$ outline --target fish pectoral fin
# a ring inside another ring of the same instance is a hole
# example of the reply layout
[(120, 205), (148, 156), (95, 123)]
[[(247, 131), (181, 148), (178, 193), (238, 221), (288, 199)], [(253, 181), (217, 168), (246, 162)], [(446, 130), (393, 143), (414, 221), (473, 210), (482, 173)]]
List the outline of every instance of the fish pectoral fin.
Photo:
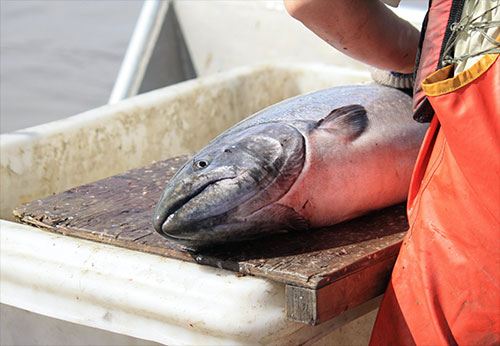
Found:
[(270, 227), (276, 229), (283, 228), (294, 231), (308, 230), (310, 228), (309, 221), (292, 208), (281, 204), (273, 204), (259, 210), (251, 216), (257, 224), (272, 226)]
[(368, 126), (369, 121), (366, 113), (366, 109), (360, 105), (354, 104), (335, 109), (328, 115), (324, 118), (318, 121), (315, 127), (310, 131), (323, 130), (333, 133), (331, 134), (340, 134), (349, 140), (353, 140), (360, 136)]
[(285, 210), (281, 211), (287, 215), (288, 228), (289, 226), (291, 230), (301, 231), (304, 230), (308, 230), (310, 227), (309, 221), (304, 217), (300, 214), (298, 213), (292, 208), (283, 205), (277, 204), (281, 208)]

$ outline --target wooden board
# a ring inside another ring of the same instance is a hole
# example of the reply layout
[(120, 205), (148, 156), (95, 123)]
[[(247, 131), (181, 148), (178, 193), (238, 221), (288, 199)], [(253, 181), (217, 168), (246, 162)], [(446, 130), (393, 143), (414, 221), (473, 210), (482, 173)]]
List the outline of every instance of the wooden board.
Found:
[(130, 171), (19, 206), (13, 213), (19, 221), (48, 231), (105, 243), (173, 258), (218, 267), (285, 283), (287, 287), (287, 313), (291, 320), (316, 324), (338, 315), (345, 310), (365, 302), (383, 293), (407, 226), (407, 222), (404, 205), (398, 205), (334, 226), (307, 232), (282, 234), (239, 244), (229, 244), (197, 252), (190, 251), (180, 245), (161, 237), (153, 230), (151, 223), (153, 211), (167, 182), (190, 156), (186, 155)]

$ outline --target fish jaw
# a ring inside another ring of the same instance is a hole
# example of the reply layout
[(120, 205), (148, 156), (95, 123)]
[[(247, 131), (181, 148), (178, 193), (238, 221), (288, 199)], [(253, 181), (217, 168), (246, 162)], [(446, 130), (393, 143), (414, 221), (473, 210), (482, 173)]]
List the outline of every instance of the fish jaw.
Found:
[[(271, 205), (289, 190), (300, 173), (304, 163), (304, 139), (298, 130), (287, 125), (272, 123), (274, 124), (260, 124), (240, 134), (236, 140), (218, 141), (209, 145), (185, 165), (168, 184), (156, 210), (153, 221), (154, 228), (160, 235), (184, 244), (194, 245), (251, 239), (269, 224), (277, 225), (270, 220), (262, 221), (262, 217), (254, 217), (262, 210)], [(202, 169), (196, 169), (199, 160), (209, 163)]]
[[(272, 203), (244, 218), (227, 216), (222, 220), (216, 218), (193, 224), (195, 231), (186, 231), (190, 227), (183, 225), (184, 232), (181, 234), (174, 234), (165, 229), (162, 235), (166, 238), (177, 242), (192, 248), (199, 248), (231, 242), (238, 242), (246, 240), (250, 240), (277, 233), (282, 233), (290, 230), (299, 231), (309, 229), (309, 222), (293, 209), (278, 203)], [(168, 219), (163, 225), (164, 228), (169, 228)]]
[(170, 231), (174, 233), (175, 220), (182, 211), (187, 209), (186, 206), (193, 204), (193, 200), (196, 200), (197, 196), (206, 192), (205, 190), (212, 188), (222, 181), (233, 180), (238, 176), (235, 169), (231, 167), (223, 167), (208, 174), (204, 174), (193, 177), (191, 176), (190, 161), (176, 174), (165, 190), (157, 206), (153, 219), (153, 226), (156, 231), (163, 235)]
[(218, 178), (191, 191), (186, 195), (176, 198), (169, 209), (165, 214), (163, 221), (157, 230), (162, 234), (174, 237), (186, 237), (200, 230), (212, 227), (219, 223), (224, 222), (228, 215), (228, 212), (235, 207), (237, 202), (231, 197), (235, 196), (238, 200), (247, 199), (246, 194), (235, 191), (239, 186), (249, 186), (248, 177), (245, 172), (235, 177)]

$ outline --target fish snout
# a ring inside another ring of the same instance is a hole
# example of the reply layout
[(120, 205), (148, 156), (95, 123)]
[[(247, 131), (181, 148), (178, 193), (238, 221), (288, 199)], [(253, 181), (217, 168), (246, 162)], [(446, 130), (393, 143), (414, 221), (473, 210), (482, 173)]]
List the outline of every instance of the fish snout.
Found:
[(156, 211), (153, 217), (153, 227), (157, 233), (167, 239), (174, 240), (178, 242), (184, 243), (183, 239), (184, 240), (188, 240), (190, 232), (190, 227), (183, 222), (177, 217), (175, 213), (170, 213), (169, 210), (171, 209), (163, 209), (159, 206)]
[(185, 236), (186, 232), (186, 227), (185, 223), (179, 222), (178, 218), (176, 218), (176, 214), (175, 213), (167, 216), (165, 220), (163, 222), (161, 226), (161, 233), (168, 236), (174, 237), (181, 237)]
[(163, 232), (162, 230), (163, 220), (159, 214), (156, 211), (153, 216), (153, 222), (152, 222), (154, 230), (159, 233), (162, 234)]
[(200, 222), (188, 222), (182, 217), (175, 213), (168, 216), (162, 224), (158, 233), (167, 239), (172, 240), (185, 246), (193, 248), (198, 248), (212, 244), (215, 241), (212, 239), (213, 233), (206, 231), (213, 226), (209, 220), (205, 220)]
[(227, 196), (223, 191), (232, 195), (233, 191), (227, 191), (224, 186), (229, 185), (233, 190), (239, 187), (237, 180), (238, 177), (231, 168), (222, 174), (215, 174), (200, 176), (195, 179), (188, 177), (171, 182), (166, 188), (160, 200), (153, 216), (153, 227), (160, 235), (177, 240), (179, 238), (187, 238), (196, 237), (196, 233), (201, 229), (214, 220), (224, 216), (227, 211), (234, 206), (227, 203)]

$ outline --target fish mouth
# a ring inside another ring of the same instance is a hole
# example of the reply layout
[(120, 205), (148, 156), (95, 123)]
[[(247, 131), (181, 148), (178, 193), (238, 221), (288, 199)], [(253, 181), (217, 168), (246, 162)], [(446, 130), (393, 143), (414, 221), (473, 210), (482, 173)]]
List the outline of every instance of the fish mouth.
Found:
[(220, 235), (227, 232), (229, 227), (231, 231), (239, 225), (243, 225), (243, 223), (230, 223), (232, 224), (217, 225), (209, 228), (211, 232), (202, 232), (204, 231), (208, 231), (208, 229), (202, 228), (198, 228), (196, 232), (191, 235), (183, 235), (181, 236), (168, 233), (162, 230), (161, 235), (165, 238), (180, 244), (188, 248), (193, 250), (197, 250), (218, 245), (222, 243), (232, 242), (237, 241), (232, 238), (234, 237), (228, 238)]
[(170, 240), (190, 248), (196, 249), (203, 245), (205, 245), (205, 242), (194, 239), (175, 236), (169, 234), (164, 232), (163, 233), (163, 229), (160, 233), (162, 237), (168, 240)]
[[(197, 199), (212, 188), (224, 181), (230, 181), (236, 179), (238, 176), (232, 176), (216, 179), (215, 179), (200, 185), (188, 194), (177, 199), (166, 209), (161, 208), (161, 203), (160, 203), (154, 216), (153, 225), (155, 230), (164, 237), (181, 242), (188, 239), (185, 235), (192, 233), (194, 230), (191, 222), (187, 224), (180, 222), (176, 219), (179, 214), (186, 209), (189, 205), (194, 203)], [(212, 217), (217, 217), (217, 215), (212, 215)], [(220, 214), (224, 214), (223, 210)]]

